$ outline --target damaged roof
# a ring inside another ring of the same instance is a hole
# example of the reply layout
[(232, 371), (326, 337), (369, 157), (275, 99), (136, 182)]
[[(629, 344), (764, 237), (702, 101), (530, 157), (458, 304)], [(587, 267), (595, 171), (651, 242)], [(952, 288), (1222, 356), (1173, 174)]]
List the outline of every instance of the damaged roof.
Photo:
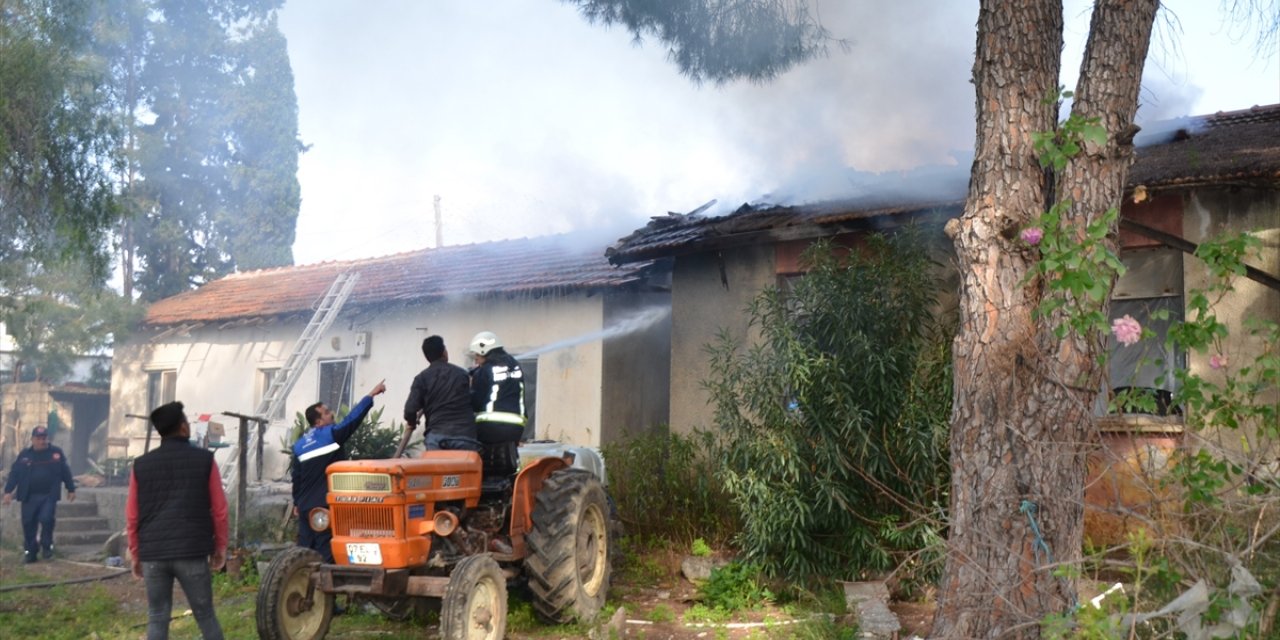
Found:
[[(903, 174), (883, 185), (867, 188), (868, 194), (852, 198), (792, 206), (746, 204), (730, 214), (718, 216), (673, 213), (654, 218), (644, 227), (619, 240), (605, 252), (611, 262), (619, 264), (768, 241), (804, 239), (906, 223), (912, 220), (951, 218), (961, 213), (967, 189), (967, 167), (957, 167), (951, 179), (938, 182), (927, 197), (910, 188), (911, 174)], [(1139, 146), (1129, 177), (1129, 186), (1143, 185), (1150, 189), (1230, 183), (1252, 184), (1280, 182), (1280, 103), (1247, 109), (1159, 122), (1142, 131), (1135, 141)]]
[(154, 326), (259, 318), (311, 312), (340, 273), (353, 270), (360, 276), (346, 304), (351, 307), (425, 302), (458, 296), (487, 297), (500, 295), (564, 293), (615, 288), (642, 281), (650, 262), (635, 262), (622, 267), (611, 266), (601, 254), (599, 242), (589, 242), (566, 234), (419, 250), (375, 258), (266, 269), (233, 274), (204, 285), (197, 289), (161, 300), (149, 306), (143, 324)]
[(1129, 173), (1129, 184), (1151, 187), (1189, 186), (1237, 182), (1248, 183), (1280, 180), (1280, 104), (1275, 104), (1155, 123), (1137, 137), (1137, 158)]

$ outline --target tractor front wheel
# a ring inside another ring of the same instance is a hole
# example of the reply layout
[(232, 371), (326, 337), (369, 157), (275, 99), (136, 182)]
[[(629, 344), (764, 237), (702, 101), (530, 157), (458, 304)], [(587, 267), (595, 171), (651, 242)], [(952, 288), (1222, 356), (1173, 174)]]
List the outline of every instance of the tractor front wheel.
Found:
[(450, 575), (441, 606), (441, 635), (444, 640), (500, 640), (505, 637), (507, 610), (507, 596), (506, 579), (498, 563), (490, 555), (477, 555), (468, 557), (459, 562)]
[(550, 474), (538, 493), (532, 515), (533, 527), (527, 539), (530, 552), (525, 564), (534, 606), (541, 616), (554, 623), (594, 620), (604, 606), (610, 581), (610, 547), (609, 502), (603, 486), (595, 475), (583, 469), (569, 468)]
[(256, 624), (259, 638), (263, 640), (318, 640), (326, 636), (331, 620), (333, 609), (333, 595), (311, 589), (311, 576), (315, 565), (324, 561), (315, 550), (301, 547), (291, 547), (275, 557), (261, 578), (256, 603)]

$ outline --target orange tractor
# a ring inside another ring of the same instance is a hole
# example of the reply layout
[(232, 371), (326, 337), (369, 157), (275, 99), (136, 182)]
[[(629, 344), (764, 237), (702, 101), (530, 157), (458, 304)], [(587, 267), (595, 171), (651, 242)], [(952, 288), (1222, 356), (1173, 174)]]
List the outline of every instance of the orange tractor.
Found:
[(255, 618), (260, 639), (269, 640), (309, 640), (323, 638), (329, 629), (336, 594), (349, 594), (389, 613), (406, 613), (438, 605), (443, 639), (502, 639), (505, 633), (508, 581), (526, 581), (536, 612), (552, 623), (594, 619), (604, 605), (610, 579), (610, 507), (602, 481), (590, 471), (573, 467), (573, 454), (537, 458), (518, 468), (514, 444), (507, 453), (499, 447), (497, 457), (466, 451), (427, 451), (418, 457), (337, 462), (327, 468), (328, 507), (306, 514), (313, 529), (333, 528), (332, 550), (337, 564), (326, 564), (314, 550), (295, 546), (276, 556), (260, 580)]

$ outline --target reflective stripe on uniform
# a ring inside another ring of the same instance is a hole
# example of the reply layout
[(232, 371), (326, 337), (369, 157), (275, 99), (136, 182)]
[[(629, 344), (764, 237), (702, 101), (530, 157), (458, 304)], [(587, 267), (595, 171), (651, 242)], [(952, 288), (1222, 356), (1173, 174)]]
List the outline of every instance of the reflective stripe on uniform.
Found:
[(527, 423), (523, 416), (509, 412), (499, 411), (488, 411), (477, 414), (475, 418), (477, 422), (494, 422), (518, 425), (523, 426)]
[(316, 457), (336, 451), (340, 448), (340, 445), (335, 442), (329, 442), (331, 443), (309, 450), (297, 457), (300, 462), (309, 460)]

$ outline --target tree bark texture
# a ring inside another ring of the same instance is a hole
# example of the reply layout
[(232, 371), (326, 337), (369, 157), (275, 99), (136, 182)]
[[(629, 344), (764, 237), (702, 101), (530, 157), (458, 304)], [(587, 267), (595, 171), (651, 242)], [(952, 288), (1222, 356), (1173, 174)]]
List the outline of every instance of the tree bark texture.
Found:
[(1083, 532), (1083, 493), (1087, 455), (1096, 440), (1091, 411), (1104, 373), (1094, 360), (1100, 343), (1098, 336), (1056, 338), (1054, 328), (1061, 318), (1033, 318), (1044, 289), (1038, 280), (1022, 284), (1039, 254), (1017, 236), (1053, 203), (1067, 196), (1074, 202), (1062, 223), (1076, 229), (1120, 202), (1131, 155), (1131, 127), (1157, 0), (1100, 0), (1096, 5), (1074, 110), (1086, 117), (1100, 117), (1110, 136), (1105, 147), (1089, 147), (1072, 161), (1054, 185), (1038, 162), (1031, 135), (1055, 129), (1063, 20), (1060, 0), (981, 0), (974, 71), (977, 111), (975, 156), (964, 214), (946, 228), (955, 242), (961, 275), (961, 323), (954, 347), (954, 392), (950, 447), (953, 470), (947, 559), (932, 636), (939, 638), (1039, 637), (1039, 623), (1049, 614), (1070, 612), (1076, 601), (1075, 580), (1054, 576), (1055, 567), (1080, 561)]

